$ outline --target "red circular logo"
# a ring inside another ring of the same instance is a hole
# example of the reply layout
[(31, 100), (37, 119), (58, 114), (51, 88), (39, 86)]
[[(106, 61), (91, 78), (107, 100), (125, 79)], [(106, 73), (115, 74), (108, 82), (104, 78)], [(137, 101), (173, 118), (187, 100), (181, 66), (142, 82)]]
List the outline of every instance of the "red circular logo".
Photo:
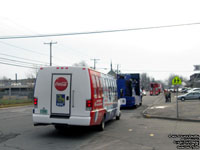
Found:
[(68, 86), (68, 82), (65, 78), (61, 77), (60, 77), (56, 79), (54, 83), (55, 88), (59, 91), (64, 91)]

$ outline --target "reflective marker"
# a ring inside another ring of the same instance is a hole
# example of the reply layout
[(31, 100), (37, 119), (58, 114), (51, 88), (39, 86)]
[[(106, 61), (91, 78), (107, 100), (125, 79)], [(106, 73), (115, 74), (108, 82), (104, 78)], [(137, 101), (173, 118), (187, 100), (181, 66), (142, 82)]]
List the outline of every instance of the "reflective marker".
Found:
[(130, 132), (131, 132), (134, 130), (132, 129), (127, 130)]
[(151, 137), (155, 136), (153, 135), (155, 134), (150, 134)]

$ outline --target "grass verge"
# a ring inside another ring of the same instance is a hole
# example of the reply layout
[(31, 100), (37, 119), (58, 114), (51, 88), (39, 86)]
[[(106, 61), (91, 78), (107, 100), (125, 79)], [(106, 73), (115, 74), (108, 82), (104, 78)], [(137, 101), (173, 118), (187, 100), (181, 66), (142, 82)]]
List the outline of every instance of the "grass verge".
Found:
[(23, 106), (29, 105), (33, 105), (33, 100), (32, 99), (26, 100), (21, 99), (17, 100), (14, 99), (12, 100), (13, 99), (7, 100), (0, 99), (0, 108), (12, 107)]

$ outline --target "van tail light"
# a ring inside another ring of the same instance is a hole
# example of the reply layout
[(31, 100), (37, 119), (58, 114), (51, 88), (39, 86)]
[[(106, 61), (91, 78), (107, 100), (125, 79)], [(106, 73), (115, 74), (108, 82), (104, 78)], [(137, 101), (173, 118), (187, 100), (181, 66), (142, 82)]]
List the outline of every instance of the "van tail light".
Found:
[(38, 98), (34, 97), (34, 106), (37, 106), (38, 104)]
[(91, 111), (92, 109), (92, 100), (86, 100), (86, 110), (87, 110)]

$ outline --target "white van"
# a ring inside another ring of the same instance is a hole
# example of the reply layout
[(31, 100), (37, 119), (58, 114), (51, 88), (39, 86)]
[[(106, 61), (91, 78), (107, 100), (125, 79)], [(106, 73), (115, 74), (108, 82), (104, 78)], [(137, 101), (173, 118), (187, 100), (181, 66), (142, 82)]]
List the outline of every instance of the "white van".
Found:
[(105, 122), (116, 117), (116, 119), (120, 119), (121, 112), (120, 111), (120, 104), (117, 98), (117, 92), (116, 81), (113, 77), (93, 70), (89, 68), (77, 67), (46, 67), (40, 69), (37, 76), (34, 94), (33, 122), (35, 126), (40, 125), (46, 125), (53, 124), (57, 128), (61, 125), (95, 126), (96, 125), (100, 130), (104, 130)]

